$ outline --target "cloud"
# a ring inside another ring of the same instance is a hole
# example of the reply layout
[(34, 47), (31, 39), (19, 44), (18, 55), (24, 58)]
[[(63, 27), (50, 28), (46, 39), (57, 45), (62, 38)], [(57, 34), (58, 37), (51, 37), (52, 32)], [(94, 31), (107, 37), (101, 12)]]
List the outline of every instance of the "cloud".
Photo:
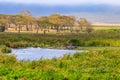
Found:
[(30, 4), (41, 4), (54, 5), (69, 5), (82, 4), (108, 4), (119, 5), (120, 3), (120, 1), (116, 0), (0, 0), (0, 2), (6, 2), (17, 3)]

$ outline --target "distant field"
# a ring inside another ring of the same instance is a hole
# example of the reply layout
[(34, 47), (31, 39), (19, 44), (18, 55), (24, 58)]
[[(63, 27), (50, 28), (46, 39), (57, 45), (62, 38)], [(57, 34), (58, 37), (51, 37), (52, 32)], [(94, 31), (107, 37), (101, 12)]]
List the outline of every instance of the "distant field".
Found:
[(111, 26), (109, 27), (92, 27), (96, 30), (102, 30), (106, 29), (104, 30), (109, 29), (120, 29), (120, 27), (116, 27), (115, 25), (115, 27)]
[(120, 29), (120, 24), (92, 24), (94, 29), (97, 30), (103, 30), (106, 29), (104, 30), (109, 29)]

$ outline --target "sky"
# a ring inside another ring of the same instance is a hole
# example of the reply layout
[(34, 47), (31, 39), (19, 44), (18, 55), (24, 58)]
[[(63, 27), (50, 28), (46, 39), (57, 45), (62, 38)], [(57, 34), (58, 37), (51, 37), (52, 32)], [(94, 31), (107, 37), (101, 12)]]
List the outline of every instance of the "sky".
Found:
[(71, 5), (84, 4), (105, 4), (118, 5), (120, 4), (120, 0), (0, 0), (0, 2), (12, 2), (17, 3), (30, 4), (40, 4), (53, 5)]
[(115, 23), (120, 24), (120, 0), (0, 0), (0, 14), (17, 14), (21, 12), (19, 11), (25, 10), (29, 10), (33, 16), (47, 16), (53, 14), (72, 15), (73, 15), (77, 17), (82, 17), (87, 18), (90, 22), (97, 23)]

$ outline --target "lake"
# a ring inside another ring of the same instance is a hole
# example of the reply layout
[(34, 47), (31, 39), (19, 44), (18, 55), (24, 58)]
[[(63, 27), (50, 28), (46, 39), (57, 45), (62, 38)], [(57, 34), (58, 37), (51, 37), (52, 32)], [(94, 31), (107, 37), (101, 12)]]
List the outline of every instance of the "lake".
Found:
[(73, 54), (77, 52), (83, 52), (83, 50), (69, 50), (59, 49), (55, 49), (41, 48), (36, 48), (30, 47), (28, 48), (22, 48), (16, 49), (12, 49), (12, 54), (14, 54), (18, 60), (39, 60), (41, 58), (47, 59), (51, 59), (55, 57), (56, 58), (58, 58), (64, 56), (66, 54)]

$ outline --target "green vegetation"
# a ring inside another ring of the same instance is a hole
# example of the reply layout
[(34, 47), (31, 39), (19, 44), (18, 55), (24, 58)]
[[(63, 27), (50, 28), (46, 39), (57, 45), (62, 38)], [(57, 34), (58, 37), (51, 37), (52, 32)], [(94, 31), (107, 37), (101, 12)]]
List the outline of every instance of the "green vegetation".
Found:
[[(76, 19), (75, 16), (66, 16), (58, 14), (53, 14), (49, 16), (35, 17), (32, 16), (29, 11), (23, 11), (19, 14), (13, 15), (0, 15), (0, 26), (4, 26), (0, 28), (0, 76), (0, 80), (119, 80), (120, 78), (120, 33), (120, 25), (118, 26), (109, 26), (93, 25), (84, 18)], [(72, 55), (63, 55), (65, 56), (60, 58), (46, 59), (46, 60), (41, 58), (40, 60), (36, 61), (18, 61), (15, 57), (15, 56), (3, 54), (1, 53), (10, 53), (12, 48), (36, 47), (58, 48), (66, 48), (66, 46), (77, 46), (77, 50), (78, 49), (86, 50), (86, 52), (80, 53), (76, 53)], [(17, 31), (20, 34), (16, 34)], [(3, 33), (4, 29), (6, 29), (5, 32), (4, 31)]]
[(27, 33), (22, 33), (19, 35), (15, 33), (1, 33), (0, 36), (0, 44), (3, 45), (7, 45), (5, 46), (13, 48), (28, 47), (32, 47), (30, 46), (37, 47), (56, 47), (60, 48), (58, 47), (63, 47), (71, 45), (81, 47), (120, 47), (120, 36), (119, 31), (120, 31), (119, 29), (113, 30), (115, 29), (111, 30), (113, 29), (109, 30), (98, 30), (91, 33), (63, 33), (56, 34), (46, 33), (46, 36), (42, 35), (44, 34), (35, 35), (37, 34)]
[(0, 55), (0, 79), (5, 80), (42, 80), (119, 80), (120, 78), (120, 48), (103, 48), (105, 49), (97, 50), (92, 50), (88, 52), (80, 53), (76, 53), (73, 55), (66, 55), (62, 58), (57, 58), (59, 59), (54, 58), (50, 60), (48, 58), (47, 60), (41, 59), (38, 61), (31, 61), (33, 62), (27, 61), (17, 61), (15, 57), (13, 56)]
[(92, 25), (94, 28), (94, 30), (103, 30), (116, 29), (120, 29), (120, 25), (118, 24), (107, 24), (109, 25), (105, 24), (100, 24), (96, 25), (98, 24), (94, 25), (96, 24)]
[(0, 45), (0, 53), (10, 53), (11, 52), (11, 48), (7, 47), (4, 45)]
[(120, 76), (120, 47), (120, 38), (119, 29), (110, 29), (108, 30), (96, 30), (91, 33), (75, 33), (67, 32), (56, 34), (50, 33), (46, 33), (46, 37), (42, 34), (38, 34), (38, 35), (31, 33), (21, 33), (20, 35), (15, 33), (10, 33), (6, 32), (4, 33), (0, 33), (0, 53), (5, 53), (10, 52), (10, 48), (16, 48), (32, 46), (35, 47), (39, 46), (42, 47), (61, 47), (63, 48), (68, 45), (75, 45), (79, 47), (77, 49), (87, 50), (87, 52), (80, 53), (76, 53), (73, 55), (65, 55), (65, 56), (61, 58), (45, 59), (47, 60), (41, 59), (37, 61), (19, 61), (15, 58), (16, 57), (11, 55), (0, 54), (0, 79), (3, 80), (41, 80), (90, 80), (119, 80)]

